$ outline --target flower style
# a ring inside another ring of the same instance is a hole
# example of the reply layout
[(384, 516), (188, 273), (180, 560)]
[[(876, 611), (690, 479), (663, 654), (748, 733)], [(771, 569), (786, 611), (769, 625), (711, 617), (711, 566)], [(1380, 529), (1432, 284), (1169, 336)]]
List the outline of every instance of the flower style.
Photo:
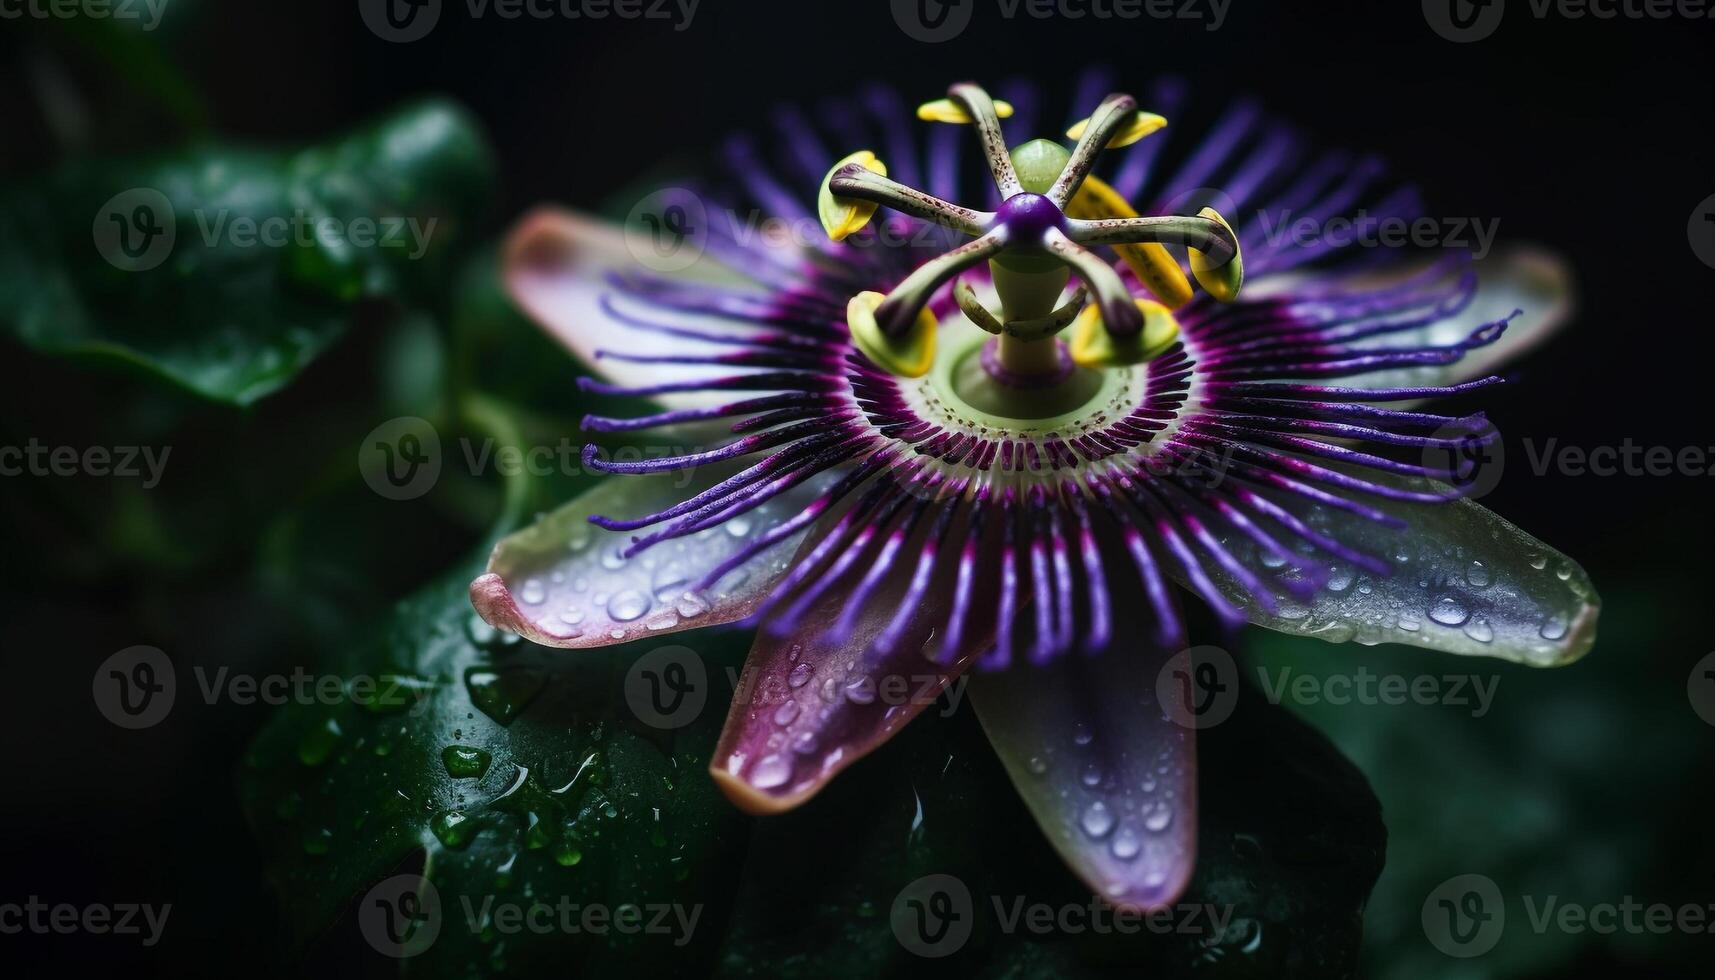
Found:
[[(1011, 86), (1004, 102), (962, 83), (916, 112), (934, 126), (924, 153), (896, 96), (877, 90), (808, 118), (783, 110), (773, 153), (742, 137), (725, 148), (730, 195), (716, 183), (658, 195), (652, 229), (671, 213), (679, 251), (578, 215), (542, 210), (521, 223), (505, 256), (508, 287), (524, 309), (603, 374), (585, 389), (655, 401), (649, 415), (585, 419), (592, 433), (656, 432), (655, 444), (714, 447), (622, 461), (586, 448), (586, 465), (617, 477), (499, 544), (471, 596), (486, 621), (550, 646), (582, 649), (749, 618), (760, 630), (710, 770), (732, 801), (759, 814), (793, 808), (900, 728), (965, 670), (981, 723), (1043, 831), (1075, 872), (1114, 905), (1145, 910), (1174, 902), (1190, 876), (1196, 850), (1194, 735), (1156, 683), (1188, 643), (1180, 590), (1197, 596), (1230, 629), (1247, 622), (1332, 641), (1390, 642), (1549, 666), (1577, 659), (1593, 644), (1599, 602), (1582, 569), (1455, 490), (1459, 455), (1498, 438), (1482, 414), (1429, 414), (1416, 403), (1498, 384), (1494, 366), (1549, 333), (1569, 309), (1561, 268), (1537, 253), (1393, 263), (1381, 251), (1270, 233), (1284, 215), (1326, 223), (1356, 212), (1409, 220), (1421, 212), (1411, 189), (1382, 189), (1375, 161), (1307, 150), (1295, 132), (1242, 103), (1167, 172), (1162, 118), (1112, 94), (1061, 143), (1037, 139), (1008, 149), (1000, 120), (1027, 127), (1039, 100), (1028, 86)], [(968, 128), (981, 143), (988, 195), (971, 194), (957, 145)], [(827, 232), (798, 243), (742, 223), (750, 212)], [(1168, 81), (1150, 91), (1153, 107), (1177, 113), (1187, 90)], [(1079, 105), (1106, 87), (1088, 78)]]

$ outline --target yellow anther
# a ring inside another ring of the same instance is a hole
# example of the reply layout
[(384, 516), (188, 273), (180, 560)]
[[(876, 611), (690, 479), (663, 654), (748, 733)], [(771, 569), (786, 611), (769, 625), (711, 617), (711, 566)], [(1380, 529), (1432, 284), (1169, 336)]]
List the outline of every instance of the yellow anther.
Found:
[(866, 226), (876, 212), (878, 205), (874, 203), (835, 195), (830, 188), (831, 179), (840, 169), (854, 163), (860, 164), (867, 169), (883, 176), (887, 174), (886, 166), (870, 151), (863, 149), (838, 161), (824, 178), (817, 196), (818, 215), (825, 231), (833, 241), (840, 241)]
[(1216, 300), (1225, 303), (1231, 302), (1237, 297), (1243, 282), (1242, 256), (1238, 250), (1237, 238), (1227, 221), (1213, 208), (1205, 207), (1198, 213), (1202, 217), (1212, 219), (1224, 227), (1236, 246), (1232, 257), (1219, 265), (1212, 264), (1206, 256), (1194, 249), (1189, 249), (1190, 267), (1198, 283)]
[(885, 298), (880, 292), (866, 291), (854, 295), (848, 303), (847, 314), (851, 336), (856, 346), (880, 368), (894, 375), (909, 378), (918, 378), (927, 374), (934, 362), (936, 337), (938, 326), (935, 316), (927, 309), (920, 310), (912, 327), (899, 337), (890, 337), (879, 328), (874, 312)]
[[(955, 124), (970, 124), (973, 120), (961, 105), (953, 99), (940, 99), (921, 104), (916, 111), (918, 118), (925, 121)], [(993, 100), (996, 118), (1005, 119), (1011, 117), (1015, 111), (1010, 103), (1000, 100)]]
[[(1166, 126), (1168, 121), (1160, 115), (1136, 110), (1127, 125), (1117, 131), (1109, 140), (1105, 147), (1110, 149), (1123, 147), (1134, 143)], [(1065, 135), (1074, 140), (1081, 139), (1091, 120), (1087, 117), (1071, 127)]]
[[(1145, 287), (1170, 309), (1180, 308), (1193, 298), (1192, 287), (1175, 258), (1159, 243), (1115, 245), (1114, 249)], [(1137, 211), (1111, 186), (1092, 175), (1087, 177), (1067, 208), (1069, 217), (1089, 220), (1131, 218), (1139, 216)]]
[(1085, 308), (1074, 323), (1069, 351), (1074, 362), (1083, 367), (1098, 368), (1140, 364), (1149, 361), (1170, 347), (1179, 337), (1180, 325), (1171, 311), (1161, 304), (1138, 298), (1135, 303), (1144, 316), (1144, 324), (1140, 333), (1127, 337), (1115, 338), (1105, 329), (1097, 303)]

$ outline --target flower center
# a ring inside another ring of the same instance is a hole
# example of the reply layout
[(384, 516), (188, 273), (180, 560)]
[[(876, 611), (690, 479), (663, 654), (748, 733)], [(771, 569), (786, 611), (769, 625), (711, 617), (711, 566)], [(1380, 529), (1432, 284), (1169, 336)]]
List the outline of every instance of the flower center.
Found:
[[(962, 232), (974, 239), (920, 265), (887, 294), (862, 291), (848, 303), (847, 318), (853, 344), (881, 369), (896, 376), (919, 379), (938, 366), (947, 374), (947, 391), (976, 410), (1006, 418), (1052, 418), (1080, 408), (1101, 385), (1100, 370), (1143, 364), (1170, 348), (1180, 332), (1172, 311), (1191, 299), (1190, 284), (1166, 244), (1187, 247), (1192, 273), (1216, 300), (1231, 301), (1243, 280), (1238, 240), (1222, 216), (1207, 208), (1196, 216), (1141, 217), (1119, 193), (1090, 174), (1101, 151), (1127, 146), (1166, 125), (1166, 119), (1142, 111), (1130, 95), (1112, 94), (1066, 135), (1077, 142), (1070, 150), (1054, 141), (1036, 138), (1008, 150), (999, 124), (1012, 110), (972, 83), (950, 87), (948, 98), (918, 107), (923, 120), (974, 127), (1003, 202), (995, 212), (975, 211), (887, 179), (886, 166), (869, 150), (849, 155), (829, 170), (818, 196), (818, 210), (826, 232), (837, 241), (864, 228), (880, 205)], [(937, 339), (946, 328), (927, 307), (932, 297), (949, 282), (964, 318), (995, 340), (937, 361)], [(998, 305), (985, 304), (959, 274), (987, 261)], [(1100, 248), (1111, 248), (1159, 301), (1136, 297)], [(1074, 272), (1080, 285), (1064, 302), (1061, 297)], [(1063, 345), (1055, 336), (1070, 327), (1071, 342)]]

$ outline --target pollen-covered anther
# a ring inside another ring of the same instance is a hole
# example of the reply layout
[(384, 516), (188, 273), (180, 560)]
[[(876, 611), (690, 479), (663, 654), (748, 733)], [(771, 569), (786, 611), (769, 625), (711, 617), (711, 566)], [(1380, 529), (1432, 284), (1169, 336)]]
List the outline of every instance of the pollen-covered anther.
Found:
[(927, 374), (934, 363), (936, 334), (938, 326), (935, 316), (927, 309), (919, 308), (909, 328), (897, 334), (888, 334), (878, 323), (877, 312), (886, 299), (880, 292), (864, 291), (852, 297), (847, 306), (847, 318), (853, 343), (878, 367), (894, 375), (909, 378), (919, 378)]
[[(1105, 148), (1114, 149), (1130, 145), (1163, 128), (1168, 124), (1168, 120), (1157, 114), (1136, 110), (1126, 124), (1107, 141)], [(1084, 118), (1067, 130), (1066, 137), (1077, 141), (1083, 136), (1090, 122), (1090, 118)]]
[[(954, 99), (944, 98), (924, 103), (917, 108), (916, 114), (919, 119), (925, 121), (967, 125), (974, 121), (972, 115)], [(993, 104), (996, 117), (1000, 119), (1010, 118), (1014, 113), (1013, 105), (1001, 100), (994, 100)]]
[(1143, 320), (1142, 329), (1129, 335), (1116, 336), (1104, 324), (1100, 308), (1092, 305), (1077, 316), (1069, 349), (1073, 361), (1083, 367), (1102, 368), (1141, 364), (1163, 353), (1177, 341), (1180, 334), (1180, 325), (1171, 310), (1159, 303), (1145, 299), (1136, 299), (1135, 305)]
[(830, 169), (819, 190), (817, 204), (819, 220), (832, 241), (841, 241), (866, 226), (879, 207), (875, 202), (836, 194), (831, 186), (835, 176), (848, 167), (857, 166), (883, 177), (888, 173), (885, 165), (872, 151), (862, 150), (844, 157)]

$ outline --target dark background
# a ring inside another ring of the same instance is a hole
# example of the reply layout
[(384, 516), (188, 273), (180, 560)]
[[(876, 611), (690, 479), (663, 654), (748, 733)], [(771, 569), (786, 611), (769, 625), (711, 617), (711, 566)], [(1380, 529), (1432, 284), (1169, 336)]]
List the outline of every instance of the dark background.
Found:
[[(1582, 301), (1574, 324), (1483, 401), (1508, 440), (1510, 474), (1485, 503), (1582, 562), (1609, 603), (1594, 653), (1618, 682), (1664, 693), (1652, 721), (1697, 744), (1700, 767), (1715, 736), (1684, 705), (1685, 672), (1715, 645), (1708, 632), (1712, 545), (1709, 477), (1538, 477), (1522, 465), (1524, 438), (1593, 445), (1710, 446), (1708, 337), (1715, 275), (1687, 246), (1687, 220), (1715, 186), (1707, 119), (1713, 20), (1535, 20), (1518, 0), (1493, 38), (1461, 46), (1434, 35), (1415, 2), (1233, 3), (1219, 32), (1198, 21), (1005, 20), (984, 0), (961, 38), (931, 47), (905, 37), (883, 3), (703, 1), (688, 31), (660, 22), (471, 19), (453, 2), (431, 37), (413, 44), (384, 43), (363, 27), (354, 3), (171, 0), (154, 43), (189, 81), (189, 90), (155, 90), (133, 63), (109, 57), (74, 31), (0, 21), (0, 167), (9, 181), (55, 165), (62, 143), (40, 107), (44, 90), (68, 93), (91, 108), (80, 142), (92, 152), (170, 147), (197, 131), (274, 144), (320, 139), (424, 93), (450, 94), (482, 121), (499, 160), (501, 199), (492, 211), (491, 236), (537, 201), (599, 207), (665, 157), (694, 158), (731, 129), (756, 125), (778, 103), (809, 104), (884, 79), (914, 99), (934, 97), (952, 79), (1030, 76), (1063, 101), (1080, 66), (1110, 64), (1130, 87), (1166, 71), (1189, 78), (1201, 109), (1250, 93), (1327, 143), (1377, 151), (1426, 190), (1431, 214), (1499, 218), (1501, 240), (1547, 243), (1576, 268)], [(191, 661), (285, 666), (308, 659), (301, 619), (368, 612), (430, 577), (473, 539), (373, 540), (371, 561), (326, 591), (338, 612), (275, 602), (268, 593), (270, 544), (275, 525), (192, 552), (168, 575), (105, 559), (88, 528), (55, 506), (57, 491), (7, 480), (0, 541), (4, 562), (4, 832), (0, 834), (0, 899), (175, 902), (166, 942), (150, 954), (82, 938), (0, 937), (0, 963), (20, 955), (32, 972), (118, 962), (169, 975), (235, 975), (277, 944), (274, 909), (231, 787), (240, 752), (268, 711), (227, 705), (181, 712), (159, 728), (133, 735), (105, 724), (86, 696), (93, 664), (130, 643), (169, 644)], [(1689, 879), (1706, 859), (1706, 767), (1668, 773), (1605, 828), (1535, 842), (1542, 863), (1602, 854), (1608, 831), (1703, 843), (1702, 854), (1667, 855), (1616, 879), (1659, 899), (1715, 901), (1715, 881)], [(356, 331), (284, 393), (251, 410), (197, 408), (180, 454), (240, 498), (255, 492), (249, 475), (219, 470), (223, 439), (267, 439), (275, 421), (359, 399), (386, 339)], [(63, 424), (100, 442), (111, 383), (7, 346), (0, 346), (0, 386), (10, 434)], [(1599, 746), (1611, 764), (1649, 768), (1655, 760), (1628, 756), (1629, 721), (1600, 714), (1574, 717), (1573, 743)], [(341, 518), (363, 529), (374, 504), (357, 504)], [(1369, 957), (1382, 976), (1394, 954), (1384, 943)], [(1403, 833), (1382, 790), (1396, 849)], [(1702, 956), (1715, 955), (1715, 937), (1701, 936)]]

